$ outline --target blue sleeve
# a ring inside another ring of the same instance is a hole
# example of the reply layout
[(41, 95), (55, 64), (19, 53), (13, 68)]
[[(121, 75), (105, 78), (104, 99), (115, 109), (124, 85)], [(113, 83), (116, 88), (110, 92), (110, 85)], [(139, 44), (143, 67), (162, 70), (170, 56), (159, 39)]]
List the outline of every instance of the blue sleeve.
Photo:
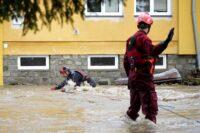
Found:
[(68, 80), (66, 79), (58, 85), (57, 84), (56, 89), (60, 89), (64, 87), (64, 86), (68, 84)]

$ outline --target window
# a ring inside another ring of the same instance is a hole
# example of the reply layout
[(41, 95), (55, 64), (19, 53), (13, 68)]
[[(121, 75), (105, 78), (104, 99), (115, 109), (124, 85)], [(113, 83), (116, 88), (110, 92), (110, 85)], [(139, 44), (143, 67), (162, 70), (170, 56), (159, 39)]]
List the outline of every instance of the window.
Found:
[(23, 27), (24, 17), (17, 17), (17, 19), (15, 18), (14, 17), (11, 21), (11, 27), (14, 29), (22, 29)]
[(49, 57), (47, 56), (19, 56), (18, 59), (18, 69), (21, 70), (48, 70), (49, 68)]
[(118, 56), (116, 55), (96, 55), (92, 56), (88, 56), (88, 69), (118, 69)]
[(171, 0), (135, 0), (135, 3), (134, 1), (135, 9), (134, 7), (135, 11), (134, 10), (135, 14), (135, 15), (139, 15), (142, 12), (148, 12), (150, 15), (155, 16), (167, 16), (171, 15)]
[(122, 11), (123, 3), (122, 5), (122, 0), (105, 0), (101, 2), (102, 1), (92, 0), (86, 0), (85, 9), (85, 15), (88, 16), (121, 16), (123, 15)]
[(160, 54), (159, 59), (157, 59), (155, 68), (158, 69), (166, 69), (167, 67), (167, 62), (166, 55), (161, 55)]

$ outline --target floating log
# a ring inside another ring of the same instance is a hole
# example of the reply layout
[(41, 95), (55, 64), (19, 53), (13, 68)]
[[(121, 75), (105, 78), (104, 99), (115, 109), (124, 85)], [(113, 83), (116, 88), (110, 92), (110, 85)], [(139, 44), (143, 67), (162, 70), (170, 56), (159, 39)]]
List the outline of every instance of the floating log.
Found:
[[(154, 83), (158, 84), (161, 83), (174, 82), (178, 82), (182, 80), (182, 78), (180, 74), (177, 69), (173, 68), (169, 70), (161, 73), (156, 74), (152, 75), (154, 76)], [(116, 80), (115, 79), (115, 84), (118, 85), (127, 85), (128, 81), (128, 78), (120, 78)]]

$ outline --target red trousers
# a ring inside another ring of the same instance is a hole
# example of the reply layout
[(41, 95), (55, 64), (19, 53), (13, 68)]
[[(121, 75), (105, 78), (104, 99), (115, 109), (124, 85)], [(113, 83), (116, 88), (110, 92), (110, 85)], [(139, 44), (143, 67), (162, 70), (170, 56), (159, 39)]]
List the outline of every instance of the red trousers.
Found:
[(148, 79), (140, 78), (132, 78), (134, 79), (133, 81), (131, 77), (131, 79), (129, 79), (129, 83), (128, 86), (130, 90), (130, 106), (128, 109), (127, 114), (131, 119), (136, 120), (139, 115), (138, 112), (139, 112), (141, 107), (142, 107), (142, 112), (145, 116), (145, 118), (150, 120), (156, 123), (156, 116), (158, 111), (157, 98), (157, 93), (155, 92), (155, 88), (152, 77)]

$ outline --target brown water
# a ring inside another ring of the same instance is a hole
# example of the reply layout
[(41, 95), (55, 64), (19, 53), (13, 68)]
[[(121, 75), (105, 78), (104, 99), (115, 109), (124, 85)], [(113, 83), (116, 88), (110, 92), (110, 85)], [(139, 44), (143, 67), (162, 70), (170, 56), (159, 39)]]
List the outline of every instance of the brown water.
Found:
[(171, 85), (173, 86), (157, 86), (158, 99), (159, 109), (158, 120), (156, 125), (144, 119), (144, 115), (140, 113), (140, 116), (136, 122), (131, 121), (125, 117), (125, 113), (129, 105), (129, 92), (126, 88), (126, 86), (99, 86), (94, 89), (87, 86), (81, 87), (74, 90), (72, 87), (68, 86), (65, 93), (58, 91), (50, 91), (51, 86), (6, 86), (0, 90), (0, 133), (166, 133), (200, 133), (200, 86), (193, 87), (187, 86)]

